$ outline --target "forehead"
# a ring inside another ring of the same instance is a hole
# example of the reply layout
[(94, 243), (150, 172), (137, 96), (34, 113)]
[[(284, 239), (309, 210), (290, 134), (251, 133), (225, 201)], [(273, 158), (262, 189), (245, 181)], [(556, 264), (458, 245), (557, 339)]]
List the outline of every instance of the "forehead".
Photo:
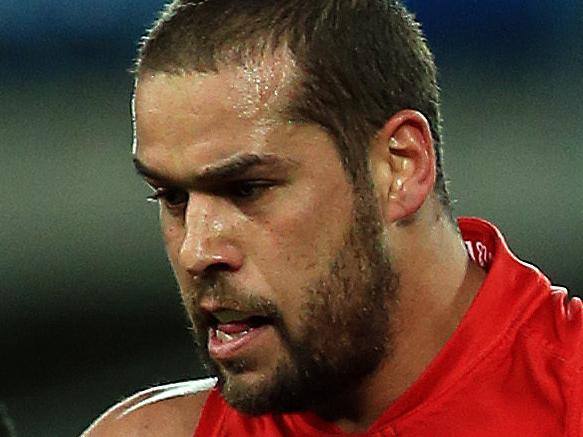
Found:
[(141, 74), (136, 82), (135, 100), (137, 105), (143, 104), (151, 111), (157, 106), (163, 107), (162, 103), (171, 103), (175, 101), (192, 107), (199, 103), (223, 103), (217, 109), (227, 112), (234, 111), (239, 118), (251, 118), (255, 116), (265, 116), (272, 112), (280, 112), (285, 109), (291, 98), (298, 75), (295, 61), (289, 50), (282, 48), (272, 54), (259, 57), (247, 57), (243, 64), (220, 63), (216, 72), (183, 71), (170, 73), (146, 71)]
[(221, 66), (215, 73), (186, 72), (182, 73), (144, 72), (137, 79), (134, 99), (135, 135), (136, 140), (134, 153), (143, 153), (154, 145), (180, 147), (193, 140), (200, 145), (217, 140), (231, 144), (261, 142), (268, 131), (278, 125), (286, 125), (284, 113), (292, 96), (295, 79), (295, 66), (290, 56), (280, 52), (259, 61), (250, 60), (243, 65)]

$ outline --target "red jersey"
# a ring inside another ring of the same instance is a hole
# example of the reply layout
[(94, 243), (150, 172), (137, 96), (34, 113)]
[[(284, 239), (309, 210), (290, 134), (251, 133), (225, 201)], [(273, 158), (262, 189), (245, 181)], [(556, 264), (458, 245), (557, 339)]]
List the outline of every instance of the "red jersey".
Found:
[(216, 389), (212, 390), (202, 412), (194, 437), (323, 436), (432, 436), (494, 437), (519, 436), (524, 437), (583, 436), (583, 320), (581, 299), (569, 299), (565, 289), (551, 286), (549, 280), (536, 268), (520, 261), (510, 252), (501, 234), (494, 226), (480, 219), (462, 218), (459, 223), (470, 257), (489, 272), (469, 309), (450, 339), (412, 386), (393, 402), (366, 433), (346, 434), (333, 424), (325, 422), (312, 413), (270, 414), (254, 417), (245, 416), (228, 406)]

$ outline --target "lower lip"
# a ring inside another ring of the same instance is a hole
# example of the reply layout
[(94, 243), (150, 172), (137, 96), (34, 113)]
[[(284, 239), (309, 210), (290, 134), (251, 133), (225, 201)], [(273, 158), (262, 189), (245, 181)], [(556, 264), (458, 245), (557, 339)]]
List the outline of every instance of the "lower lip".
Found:
[(228, 342), (224, 342), (219, 339), (216, 334), (216, 330), (212, 328), (209, 331), (208, 350), (211, 357), (218, 361), (236, 358), (237, 355), (244, 352), (257, 345), (261, 336), (266, 333), (271, 327), (269, 324), (255, 328), (251, 328), (248, 333), (241, 337)]

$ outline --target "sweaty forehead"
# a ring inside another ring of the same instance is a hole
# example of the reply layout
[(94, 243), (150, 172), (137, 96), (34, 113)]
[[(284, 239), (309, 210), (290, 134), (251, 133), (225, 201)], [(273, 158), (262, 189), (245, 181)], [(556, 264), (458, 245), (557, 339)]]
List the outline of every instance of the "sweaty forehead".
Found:
[(297, 69), (293, 58), (288, 51), (281, 49), (273, 54), (259, 59), (255, 58), (250, 58), (242, 65), (234, 67), (226, 65), (218, 71), (223, 71), (232, 78), (234, 99), (233, 104), (243, 117), (250, 117), (262, 113), (278, 113), (283, 111), (287, 106), (296, 81)]
[(278, 118), (285, 111), (292, 96), (297, 74), (294, 60), (287, 50), (281, 49), (260, 59), (250, 58), (240, 65), (224, 63), (220, 64), (217, 72), (206, 72), (188, 71), (177, 73), (172, 73), (145, 71), (141, 73), (136, 84), (136, 104), (147, 112), (159, 112), (172, 106), (183, 111), (197, 112), (196, 116), (212, 115), (202, 109), (208, 110), (211, 102), (215, 109), (243, 119), (262, 118), (266, 120)]
[(288, 125), (285, 111), (294, 91), (295, 67), (290, 57), (280, 52), (260, 60), (253, 60), (237, 65), (221, 64), (216, 72), (175, 72), (171, 73), (143, 71), (138, 78), (134, 103), (135, 133), (134, 154), (139, 153), (142, 158), (154, 154), (158, 157), (179, 151), (197, 151), (197, 159), (208, 161), (225, 157), (238, 148), (251, 148), (257, 151), (264, 147), (272, 131), (278, 128), (285, 129)]

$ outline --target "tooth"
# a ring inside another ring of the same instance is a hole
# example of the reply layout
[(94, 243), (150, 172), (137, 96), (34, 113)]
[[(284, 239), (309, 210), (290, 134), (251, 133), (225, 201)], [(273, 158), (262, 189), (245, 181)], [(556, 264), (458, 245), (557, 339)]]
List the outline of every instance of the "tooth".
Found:
[(218, 330), (217, 329), (216, 334), (219, 340), (223, 341), (221, 342), (226, 342), (231, 341), (235, 338), (234, 337), (220, 330)]

